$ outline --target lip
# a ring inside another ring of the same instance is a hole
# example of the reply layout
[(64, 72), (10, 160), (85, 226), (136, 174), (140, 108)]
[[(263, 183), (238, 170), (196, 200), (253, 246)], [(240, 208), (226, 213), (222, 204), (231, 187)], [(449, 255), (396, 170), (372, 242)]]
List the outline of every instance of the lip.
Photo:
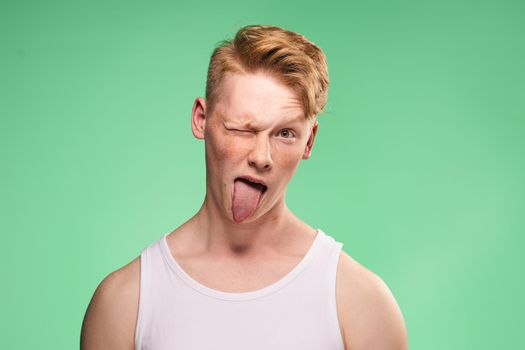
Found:
[(263, 180), (259, 179), (249, 176), (240, 176), (235, 179), (244, 179), (254, 183), (260, 184), (264, 186), (263, 193), (267, 190), (268, 186), (266, 184)]

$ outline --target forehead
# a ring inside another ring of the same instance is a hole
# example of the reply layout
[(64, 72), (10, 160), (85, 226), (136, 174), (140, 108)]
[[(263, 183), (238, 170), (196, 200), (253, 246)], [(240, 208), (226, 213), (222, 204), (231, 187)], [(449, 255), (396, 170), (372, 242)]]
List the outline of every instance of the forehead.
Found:
[(306, 121), (304, 117), (304, 113), (301, 101), (295, 91), (268, 74), (263, 73), (237, 74), (228, 73), (221, 82), (219, 92), (214, 107), (216, 114), (226, 121), (243, 123), (260, 124), (274, 123), (280, 121)]

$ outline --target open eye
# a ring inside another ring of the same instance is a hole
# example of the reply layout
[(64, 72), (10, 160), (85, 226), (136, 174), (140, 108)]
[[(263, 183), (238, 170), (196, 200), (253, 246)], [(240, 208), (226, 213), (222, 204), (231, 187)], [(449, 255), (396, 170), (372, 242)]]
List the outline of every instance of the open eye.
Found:
[(279, 133), (279, 135), (285, 138), (290, 138), (295, 136), (292, 130), (290, 129), (282, 129)]

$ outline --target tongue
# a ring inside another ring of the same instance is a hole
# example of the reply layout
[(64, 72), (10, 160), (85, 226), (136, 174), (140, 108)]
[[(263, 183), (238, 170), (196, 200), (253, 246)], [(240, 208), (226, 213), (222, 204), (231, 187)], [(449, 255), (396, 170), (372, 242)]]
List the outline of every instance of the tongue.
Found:
[(260, 197), (262, 193), (262, 186), (257, 184), (250, 184), (242, 180), (234, 180), (234, 186), (233, 201), (232, 208), (234, 220), (237, 222), (240, 222), (252, 215), (256, 208)]

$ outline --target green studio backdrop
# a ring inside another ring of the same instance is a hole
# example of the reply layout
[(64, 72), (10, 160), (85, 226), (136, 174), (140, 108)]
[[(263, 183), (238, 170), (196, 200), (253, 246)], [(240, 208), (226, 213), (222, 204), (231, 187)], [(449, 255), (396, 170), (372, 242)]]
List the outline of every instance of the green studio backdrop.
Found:
[(189, 118), (194, 98), (203, 95), (209, 54), (220, 40), (231, 37), (242, 25), (260, 23), (277, 25), (302, 33), (323, 48), (328, 58), (331, 84), (329, 103), (319, 122), (320, 126), (311, 160), (302, 162), (288, 189), (287, 204), (302, 220), (343, 242), (345, 251), (387, 281), (406, 318), (411, 349), (525, 349), (522, 335), (525, 287), (523, 279), (525, 214), (524, 117), (525, 7), (523, 1), (268, 1), (179, 2), (175, 1), (2, 1), (0, 5), (0, 67), (1, 241), (0, 336), (3, 349), (72, 349), (78, 347), (82, 318), (95, 287), (109, 273), (133, 259), (146, 246), (184, 222), (198, 210), (205, 195), (204, 143), (192, 137)]

